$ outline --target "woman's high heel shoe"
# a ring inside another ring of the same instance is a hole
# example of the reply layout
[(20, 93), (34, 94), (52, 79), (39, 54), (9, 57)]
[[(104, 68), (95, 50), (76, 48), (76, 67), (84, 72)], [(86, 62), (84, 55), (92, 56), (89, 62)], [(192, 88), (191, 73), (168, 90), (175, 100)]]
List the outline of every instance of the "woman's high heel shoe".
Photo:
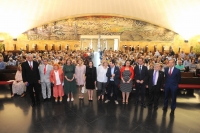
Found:
[(98, 96), (98, 102), (100, 100), (101, 96)]

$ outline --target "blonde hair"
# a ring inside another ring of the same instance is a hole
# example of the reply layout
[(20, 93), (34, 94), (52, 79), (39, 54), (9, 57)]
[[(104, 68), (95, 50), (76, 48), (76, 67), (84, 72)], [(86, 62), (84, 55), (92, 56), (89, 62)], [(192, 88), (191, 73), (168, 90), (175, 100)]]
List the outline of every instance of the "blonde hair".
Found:
[(174, 59), (170, 59), (169, 62), (172, 61), (173, 61), (174, 64), (175, 62), (175, 60)]
[(58, 63), (54, 63), (53, 66), (53, 67), (57, 66), (59, 70), (60, 65)]
[(102, 64), (103, 66), (106, 62), (107, 64), (109, 63), (105, 60), (102, 60)]
[(76, 62), (82, 61), (82, 62), (84, 61), (80, 58), (76, 60), (78, 61)]
[(18, 65), (17, 67), (17, 71), (20, 71), (20, 68), (22, 68), (21, 65)]

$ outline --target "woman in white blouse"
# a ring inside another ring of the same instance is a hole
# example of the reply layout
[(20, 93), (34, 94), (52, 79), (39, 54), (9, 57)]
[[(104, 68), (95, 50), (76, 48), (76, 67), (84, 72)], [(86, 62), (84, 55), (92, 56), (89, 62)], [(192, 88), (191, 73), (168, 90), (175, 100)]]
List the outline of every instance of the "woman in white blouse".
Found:
[(106, 90), (107, 77), (106, 75), (108, 67), (108, 63), (105, 61), (101, 61), (103, 62), (102, 65), (99, 66), (97, 70), (97, 84), (98, 92), (97, 90), (98, 100), (102, 99), (102, 101), (104, 100), (105, 88)]
[(17, 69), (16, 75), (15, 76), (15, 80), (12, 85), (12, 93), (13, 91), (12, 97), (16, 94), (21, 95), (21, 97), (24, 97), (26, 88), (25, 84), (23, 83), (22, 76), (22, 68), (20, 64)]

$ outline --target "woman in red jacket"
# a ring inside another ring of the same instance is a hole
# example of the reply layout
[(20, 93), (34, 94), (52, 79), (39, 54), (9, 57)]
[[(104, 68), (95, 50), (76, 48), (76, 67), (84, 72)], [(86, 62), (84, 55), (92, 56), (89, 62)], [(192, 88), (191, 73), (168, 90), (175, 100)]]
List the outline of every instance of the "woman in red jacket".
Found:
[(120, 85), (120, 89), (122, 92), (122, 97), (123, 99), (122, 103), (125, 104), (125, 103), (128, 104), (128, 101), (129, 95), (132, 89), (134, 76), (134, 71), (130, 64), (130, 60), (126, 60), (125, 65), (121, 68), (120, 73), (121, 80)]
[(53, 67), (53, 69), (50, 74), (50, 79), (51, 83), (52, 83), (54, 84), (53, 89), (53, 95), (55, 98), (55, 102), (59, 101), (58, 100), (58, 97), (60, 97), (60, 102), (62, 102), (62, 96), (64, 96), (64, 92), (62, 84), (64, 79), (64, 77), (62, 69), (58, 68), (61, 67), (57, 64), (54, 64)]

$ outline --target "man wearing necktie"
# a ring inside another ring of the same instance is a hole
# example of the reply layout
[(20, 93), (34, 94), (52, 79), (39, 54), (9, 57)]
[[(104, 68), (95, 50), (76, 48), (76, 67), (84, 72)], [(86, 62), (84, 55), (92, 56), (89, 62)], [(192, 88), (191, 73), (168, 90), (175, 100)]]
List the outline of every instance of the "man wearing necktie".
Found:
[(154, 69), (152, 69), (148, 70), (148, 83), (147, 88), (149, 88), (149, 101), (148, 106), (150, 106), (154, 105), (154, 109), (157, 110), (158, 108), (158, 103), (160, 94), (160, 90), (162, 89), (164, 81), (164, 72), (160, 71), (160, 65), (159, 63), (155, 63), (154, 65)]
[(175, 67), (174, 68), (175, 62), (173, 59), (169, 61), (168, 65), (169, 67), (165, 69), (165, 85), (164, 89), (165, 93), (164, 104), (163, 110), (166, 111), (167, 111), (168, 105), (168, 97), (170, 92), (171, 94), (172, 101), (171, 104), (171, 113), (169, 114), (174, 115), (174, 113), (176, 106), (176, 99), (178, 87), (179, 81), (180, 83), (181, 77), (180, 70)]
[(43, 58), (43, 65), (42, 63), (39, 67), (40, 79), (42, 91), (43, 101), (46, 101), (48, 99), (50, 102), (51, 98), (50, 100), (51, 96), (51, 88), (50, 75), (51, 71), (53, 68), (52, 66), (48, 64), (48, 60), (47, 58)]
[(136, 92), (136, 98), (135, 105), (137, 105), (139, 101), (139, 91), (141, 94), (141, 106), (145, 107), (144, 108), (146, 107), (144, 99), (146, 86), (148, 77), (148, 72), (147, 67), (143, 65), (143, 58), (139, 58), (138, 60), (138, 64), (134, 69), (134, 75), (136, 83), (135, 82)]
[[(26, 62), (23, 62), (22, 65), (22, 76), (24, 84), (27, 86), (27, 92), (28, 90), (32, 101), (32, 106), (35, 106), (35, 104), (39, 105), (40, 104), (40, 100), (39, 96), (40, 92), (39, 88), (40, 89), (39, 85), (40, 81), (40, 77), (38, 67), (38, 63), (34, 61), (33, 60), (33, 56), (32, 54), (28, 54), (26, 57)], [(33, 88), (34, 88), (36, 97), (36, 101), (35, 103), (34, 91), (33, 93)]]

